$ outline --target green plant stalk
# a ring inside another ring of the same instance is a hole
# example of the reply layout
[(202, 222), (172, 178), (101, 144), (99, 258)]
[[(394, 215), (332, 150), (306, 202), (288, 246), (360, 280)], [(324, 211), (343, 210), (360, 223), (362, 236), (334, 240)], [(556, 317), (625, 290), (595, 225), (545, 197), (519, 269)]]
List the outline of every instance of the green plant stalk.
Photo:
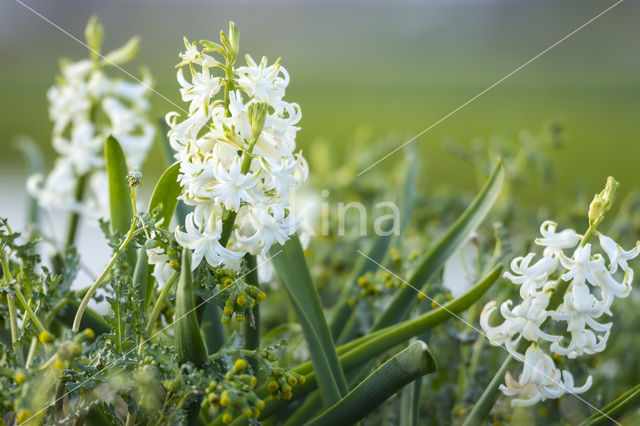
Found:
[[(65, 242), (65, 249), (68, 249), (74, 245), (77, 234), (77, 232), (80, 216), (78, 212), (75, 211), (71, 214), (67, 231), (67, 236)], [(88, 179), (86, 174), (79, 177), (76, 186), (74, 196), (75, 201), (80, 202), (82, 201), (84, 195), (86, 184)]]
[[(260, 319), (259, 304), (257, 304), (252, 308), (253, 322), (253, 327), (251, 323), (246, 323), (244, 327), (245, 345), (245, 349), (255, 349), (259, 347), (260, 343)], [(259, 284), (256, 257), (248, 254), (244, 257), (247, 259), (247, 264), (249, 271), (245, 277), (248, 284), (258, 287)], [(257, 371), (257, 363), (252, 359), (252, 366), (254, 367), (254, 371)]]
[[(20, 356), (22, 355), (18, 344), (19, 334), (19, 328), (17, 322), (17, 312), (14, 300), (13, 299), (10, 294), (7, 294), (7, 301), (10, 320), (11, 340), (12, 346), (15, 353)], [(13, 278), (9, 266), (9, 255), (5, 255), (4, 250), (0, 259), (4, 278), (5, 276), (8, 282), (13, 280)]]
[[(339, 360), (343, 370), (347, 373), (397, 345), (402, 343), (419, 334), (438, 325), (465, 310), (476, 302), (494, 283), (499, 276), (502, 269), (500, 264), (465, 294), (441, 307), (432, 310), (420, 316), (386, 328), (372, 334), (364, 336), (338, 348)], [(312, 391), (316, 388), (316, 380), (312, 363), (306, 362), (293, 369), (295, 373), (305, 375), (306, 380), (304, 384), (297, 386), (294, 391), (294, 399), (301, 397)], [(268, 401), (261, 418), (266, 418), (286, 405), (289, 401), (272, 402)], [(268, 396), (266, 385), (262, 385), (257, 391), (258, 396), (264, 398)]]
[(400, 320), (408, 311), (411, 304), (415, 299), (415, 290), (410, 286), (421, 289), (440, 268), (449, 257), (466, 241), (469, 236), (485, 218), (499, 194), (504, 178), (504, 167), (500, 159), (491, 175), (481, 190), (471, 204), (442, 238), (425, 256), (413, 274), (408, 280), (409, 285), (400, 288), (387, 308), (373, 325), (372, 330), (377, 330), (388, 326)]
[[(133, 219), (131, 225), (131, 227), (125, 238), (112, 257), (109, 263), (86, 293), (79, 306), (74, 320), (72, 330), (76, 333), (79, 329), (81, 320), (90, 300), (98, 289), (105, 281), (109, 273), (117, 261), (133, 238), (135, 233), (136, 227), (137, 219)], [(134, 194), (134, 188), (130, 189)]]
[(611, 423), (611, 419), (616, 420), (622, 417), (626, 413), (640, 404), (640, 383), (630, 389), (610, 403), (581, 422), (579, 426), (592, 426)]
[[(171, 288), (176, 281), (179, 274), (176, 270), (171, 276), (164, 285), (158, 295), (156, 302), (148, 319), (147, 324), (145, 330), (145, 334), (150, 337), (152, 333), (155, 324), (159, 316), (165, 300)], [(145, 341), (143, 340), (140, 344), (138, 354), (142, 354), (142, 350), (144, 346)]]
[(22, 304), (25, 310), (30, 318), (34, 323), (40, 332), (47, 331), (46, 329), (35, 313), (32, 310), (30, 306), (27, 302), (24, 296), (19, 288), (15, 287), (13, 290), (21, 304)]
[[(474, 426), (482, 423), (492, 409), (498, 394), (498, 389), (509, 366), (514, 357), (508, 356), (494, 376), (469, 415), (464, 421), (463, 426)], [(563, 281), (560, 276), (554, 285), (548, 306), (549, 311), (556, 310), (563, 300), (564, 295), (570, 285), (570, 281)], [(589, 222), (589, 226), (582, 239), (579, 244), (579, 248), (587, 244), (596, 232), (598, 227), (602, 221), (613, 200), (612, 198), (609, 205), (593, 220)], [(518, 352), (525, 351), (528, 340), (523, 339), (519, 344), (517, 348)], [(548, 322), (549, 318), (540, 325), (541, 329)]]
[(12, 345), (14, 351), (17, 356), (21, 354), (18, 343), (19, 336), (18, 335), (18, 331), (17, 316), (15, 304), (13, 298), (7, 295), (6, 299), (7, 299), (8, 308), (10, 320), (11, 335)]
[[(220, 240), (220, 244), (225, 248), (231, 236), (237, 215), (237, 211), (229, 210), (223, 220)], [(248, 148), (244, 151), (245, 155), (241, 167), (241, 174), (245, 175), (249, 172), (252, 159), (252, 152), (259, 138), (260, 134), (253, 135), (253, 136)], [(226, 90), (225, 92), (225, 100), (226, 98)]]
[(309, 426), (344, 424), (352, 424), (359, 421), (399, 390), (416, 379), (437, 369), (435, 361), (426, 344), (421, 341), (416, 341), (386, 362), (371, 374), (343, 398), (309, 423)]

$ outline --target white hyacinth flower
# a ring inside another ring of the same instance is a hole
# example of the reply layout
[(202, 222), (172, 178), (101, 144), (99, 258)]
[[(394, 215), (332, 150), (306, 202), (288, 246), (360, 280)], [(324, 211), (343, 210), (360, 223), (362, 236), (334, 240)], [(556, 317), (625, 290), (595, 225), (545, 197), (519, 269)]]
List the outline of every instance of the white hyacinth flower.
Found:
[[(142, 83), (107, 77), (105, 69), (112, 64), (93, 54), (91, 59), (86, 59), (73, 63), (64, 62), (61, 66), (61, 76), (46, 94), (49, 101), (49, 114), (53, 124), (52, 144), (60, 156), (53, 171), (46, 177), (35, 177), (29, 180), (27, 189), (45, 210), (75, 211), (93, 219), (105, 216), (109, 209), (103, 186), (97, 184), (105, 179), (97, 175), (104, 174), (104, 145), (108, 136), (113, 135), (121, 144), (129, 167), (140, 168), (153, 141), (155, 130), (148, 117), (150, 89), (151, 77), (145, 73)], [(114, 58), (114, 62), (121, 62), (134, 56), (137, 43), (128, 42), (123, 48), (104, 56)], [(88, 181), (83, 194), (76, 200), (75, 189), (82, 177)], [(99, 25), (92, 19), (87, 27), (95, 28)], [(97, 52), (101, 46), (93, 46)], [(70, 169), (63, 171), (64, 166)]]
[[(186, 204), (195, 207), (195, 212), (187, 217), (184, 230), (176, 230), (176, 239), (182, 246), (193, 250), (194, 268), (204, 259), (210, 266), (232, 267), (246, 254), (266, 256), (273, 243), (284, 244), (301, 224), (293, 212), (291, 195), (308, 177), (308, 166), (301, 153), (296, 152), (295, 136), (299, 129), (296, 125), (301, 117), (299, 106), (283, 100), (290, 76), (278, 61), (269, 66), (265, 57), (258, 65), (250, 56), (246, 58), (247, 66), (234, 67), (238, 46), (225, 46), (224, 62), (219, 63), (207, 54), (209, 42), (201, 42), (206, 47), (201, 51), (196, 44), (185, 39), (186, 51), (180, 54), (179, 70), (177, 76), (183, 101), (190, 103), (185, 118), (176, 113), (167, 113), (166, 120), (170, 128), (168, 136), (171, 145), (176, 151), (175, 157), (180, 163), (179, 181), (183, 189), (181, 197)], [(229, 222), (228, 240), (223, 241), (223, 218), (231, 217), (234, 222)]]
[(584, 392), (590, 388), (592, 383), (592, 376), (588, 377), (584, 385), (578, 387), (574, 386), (574, 379), (570, 372), (557, 369), (551, 357), (543, 352), (535, 342), (525, 351), (523, 370), (517, 382), (508, 371), (505, 375), (505, 384), (499, 386), (504, 395), (516, 397), (511, 400), (511, 406), (529, 406), (548, 399), (556, 399), (566, 393), (579, 394)]
[(170, 259), (163, 249), (159, 247), (147, 248), (146, 251), (148, 258), (148, 263), (154, 267), (151, 275), (155, 278), (157, 286), (162, 287), (176, 271), (170, 265)]
[[(593, 244), (583, 241), (583, 237), (570, 228), (557, 233), (557, 224), (546, 220), (539, 229), (542, 237), (535, 240), (536, 244), (544, 247), (542, 258), (534, 262), (535, 253), (513, 259), (511, 266), (512, 272), (506, 272), (504, 276), (520, 288), (521, 303), (511, 309), (513, 303), (510, 299), (501, 305), (500, 312), (505, 321), (497, 326), (490, 325), (489, 318), (497, 308), (496, 300), (487, 303), (481, 314), (480, 323), (491, 344), (504, 346), (515, 358), (524, 363), (523, 372), (518, 381), (514, 380), (508, 372), (501, 390), (505, 395), (517, 397), (511, 401), (513, 405), (531, 405), (548, 398), (557, 398), (565, 393), (580, 393), (591, 386), (591, 376), (583, 387), (573, 388), (573, 377), (567, 372), (556, 371), (552, 359), (542, 351), (541, 345), (546, 345), (552, 353), (572, 359), (587, 354), (594, 354), (604, 351), (614, 323), (601, 320), (605, 315), (612, 316), (611, 307), (615, 298), (629, 296), (633, 273), (627, 262), (640, 254), (640, 243), (632, 250), (625, 251), (612, 239), (599, 233), (600, 246), (609, 260), (608, 266), (603, 255), (595, 252)], [(551, 293), (561, 281), (569, 283), (560, 306), (549, 306)], [(547, 333), (543, 329), (548, 320), (565, 323), (566, 336), (558, 336)], [(523, 356), (517, 349), (523, 338), (532, 343)], [(619, 269), (623, 271), (621, 280), (614, 276)]]

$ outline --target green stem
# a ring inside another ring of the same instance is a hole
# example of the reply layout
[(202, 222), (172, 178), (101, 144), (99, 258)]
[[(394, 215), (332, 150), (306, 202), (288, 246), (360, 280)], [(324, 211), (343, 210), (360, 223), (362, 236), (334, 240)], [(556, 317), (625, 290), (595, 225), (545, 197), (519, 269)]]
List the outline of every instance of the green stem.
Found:
[(40, 332), (47, 331), (43, 324), (32, 310), (30, 306), (27, 302), (24, 296), (19, 288), (15, 287), (13, 290), (21, 304), (22, 304), (25, 310)]
[[(13, 298), (11, 294), (7, 292), (7, 301), (10, 319), (10, 323), (12, 346), (14, 351), (17, 355), (21, 355), (18, 344), (17, 344), (19, 337), (19, 330), (17, 322), (17, 312)], [(2, 267), (3, 275), (9, 283), (13, 280), (13, 278), (9, 266), (9, 255), (5, 255), (3, 250), (0, 262)], [(12, 231), (7, 227), (10, 233)]]
[[(231, 236), (237, 215), (237, 211), (228, 210), (223, 222), (220, 240), (220, 244), (225, 248)], [(252, 159), (252, 152), (258, 139), (260, 134), (258, 134), (253, 136), (248, 148), (244, 151), (245, 153), (241, 167), (241, 172), (243, 175), (247, 174), (250, 168)]]
[[(150, 316), (149, 317), (145, 331), (147, 336), (150, 336), (156, 321), (157, 321), (165, 300), (171, 288), (176, 281), (179, 275), (179, 271), (175, 271), (170, 277), (162, 288), (155, 303)], [(144, 347), (145, 339), (139, 344), (138, 354), (142, 354), (142, 351)]]
[(7, 293), (7, 300), (10, 319), (11, 334), (12, 344), (13, 349), (16, 354), (21, 354), (18, 346), (18, 330), (17, 317), (15, 303), (12, 297)]
[[(247, 323), (244, 328), (245, 342), (245, 349), (256, 349), (260, 343), (260, 321), (259, 304), (257, 304), (252, 308), (253, 324)], [(258, 287), (259, 284), (258, 277), (256, 257), (248, 254), (245, 257), (247, 261), (247, 266), (250, 272), (245, 277), (248, 284)]]
[(132, 239), (135, 233), (137, 219), (133, 218), (131, 226), (125, 238), (112, 257), (109, 263), (94, 283), (89, 289), (82, 300), (76, 314), (72, 329), (76, 333), (79, 329), (81, 320), (90, 300), (98, 289), (104, 282), (109, 273)]

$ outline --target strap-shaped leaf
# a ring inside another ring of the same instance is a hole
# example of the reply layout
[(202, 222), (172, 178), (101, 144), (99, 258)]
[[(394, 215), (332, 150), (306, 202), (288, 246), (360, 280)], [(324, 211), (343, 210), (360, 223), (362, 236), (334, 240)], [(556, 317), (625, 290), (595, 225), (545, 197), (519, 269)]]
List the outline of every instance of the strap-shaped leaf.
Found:
[(126, 178), (128, 174), (128, 170), (125, 157), (122, 149), (119, 143), (113, 136), (109, 136), (106, 142), (104, 151), (105, 155), (106, 169), (108, 177), (110, 206), (110, 214), (112, 231), (119, 232), (123, 234), (129, 229), (133, 215), (130, 194), (130, 190)]
[[(475, 285), (465, 294), (441, 307), (434, 309), (418, 317), (410, 319), (393, 326), (371, 333), (337, 348), (342, 369), (347, 373), (396, 346), (442, 323), (466, 310), (488, 291), (500, 275), (503, 267), (497, 266)], [(306, 377), (305, 383), (296, 387), (293, 397), (297, 399), (314, 390), (317, 386), (315, 370), (311, 363), (307, 362), (296, 367), (293, 371)], [(262, 413), (262, 418), (268, 417), (286, 405), (289, 401), (273, 402), (269, 401)], [(262, 398), (266, 397), (268, 393), (265, 386), (261, 386), (256, 393)]]
[[(174, 156), (175, 152), (171, 146), (168, 136), (168, 133), (170, 129), (164, 118), (161, 118), (159, 122), (161, 136), (162, 146), (165, 156), (168, 165), (174, 161)], [(188, 213), (188, 209), (184, 202), (179, 201), (175, 210), (176, 218), (179, 224), (184, 224), (186, 216)]]
[(494, 170), (482, 189), (470, 205), (443, 237), (425, 256), (413, 274), (408, 280), (409, 284), (400, 288), (390, 304), (374, 324), (373, 330), (377, 330), (393, 324), (401, 319), (408, 311), (411, 304), (416, 298), (415, 291), (411, 286), (421, 289), (426, 283), (442, 266), (446, 261), (470, 236), (487, 215), (499, 195), (504, 179), (504, 168), (500, 159)]
[(367, 255), (359, 258), (347, 283), (343, 288), (338, 301), (330, 319), (330, 328), (333, 337), (338, 344), (344, 342), (353, 332), (357, 322), (350, 321), (354, 311), (348, 302), (350, 292), (359, 277), (371, 271), (377, 271), (379, 263), (383, 262), (393, 241), (397, 241), (402, 238), (406, 230), (413, 207), (415, 195), (415, 187), (417, 172), (417, 155), (409, 157), (407, 172), (404, 179), (403, 189), (399, 197), (400, 213), (399, 223), (394, 223), (385, 231), (390, 231), (399, 226), (399, 232), (397, 236), (392, 232), (386, 232), (377, 236)]
[(580, 423), (580, 426), (593, 426), (603, 424), (609, 424), (621, 418), (626, 413), (640, 405), (640, 383), (627, 391), (619, 397)]
[(165, 170), (155, 186), (150, 202), (148, 211), (151, 212), (158, 208), (158, 220), (163, 220), (161, 226), (168, 228), (172, 219), (178, 203), (178, 198), (181, 193), (181, 187), (178, 181), (178, 177), (180, 170), (180, 164), (176, 162)]
[(318, 377), (318, 382), (325, 404), (329, 406), (337, 402), (347, 391), (346, 381), (338, 360), (333, 341), (324, 314), (317, 291), (312, 281), (301, 244), (297, 236), (293, 235), (284, 245), (277, 245), (271, 248), (271, 261), (286, 290), (302, 328), (304, 336), (308, 346), (314, 370)]
[(493, 377), (490, 383), (488, 384), (479, 400), (475, 403), (471, 412), (464, 421), (463, 426), (478, 426), (487, 422), (485, 420), (495, 403), (499, 389), (499, 386), (504, 379), (505, 374), (513, 358), (509, 354), (498, 371)]
[(207, 361), (208, 357), (206, 347), (200, 330), (195, 307), (193, 281), (191, 266), (191, 252), (187, 249), (183, 249), (180, 276), (176, 291), (174, 333), (174, 343), (176, 352), (180, 363), (191, 362), (197, 366), (203, 366)]
[(417, 378), (436, 370), (436, 363), (426, 344), (421, 341), (417, 341), (390, 359), (377, 369), (342, 399), (308, 424), (314, 426), (344, 424), (352, 424), (357, 422), (367, 415), (400, 389)]

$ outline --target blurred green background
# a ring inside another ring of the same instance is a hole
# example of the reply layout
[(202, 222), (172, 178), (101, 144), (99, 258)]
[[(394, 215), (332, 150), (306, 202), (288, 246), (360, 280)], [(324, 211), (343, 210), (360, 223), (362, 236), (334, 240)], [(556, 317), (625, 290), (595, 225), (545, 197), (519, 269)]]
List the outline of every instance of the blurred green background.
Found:
[[(54, 23), (82, 40), (87, 17), (96, 12), (106, 28), (105, 50), (118, 47), (134, 34), (142, 36), (139, 58), (125, 68), (136, 74), (143, 63), (151, 69), (159, 92), (180, 105), (175, 69), (184, 34), (190, 39), (215, 38), (231, 19), (240, 27), (242, 52), (274, 59), (280, 56), (292, 77), (287, 99), (300, 103), (303, 113), (298, 143), (308, 154), (313, 144), (327, 144), (334, 162), (350, 161), (343, 154), (356, 133), (374, 139), (391, 136), (401, 144), (613, 4), (609, 1), (353, 1), (232, 1), (65, 1), (21, 0)], [(503, 136), (515, 137), (522, 128), (537, 131), (550, 120), (559, 120), (567, 130), (566, 145), (553, 156), (558, 173), (558, 190), (570, 195), (576, 182), (583, 181), (591, 193), (600, 188), (608, 174), (615, 175), (627, 189), (640, 185), (636, 162), (640, 151), (640, 107), (639, 2), (626, 1), (415, 141), (423, 161), (423, 180), (432, 187), (443, 182), (466, 189), (475, 184), (471, 167), (445, 152), (442, 141), (449, 138), (467, 144), (477, 137)], [(11, 142), (17, 133), (32, 136), (44, 147), (51, 163), (50, 130), (45, 93), (58, 71), (58, 57), (77, 59), (88, 56), (85, 48), (14, 0), (0, 3), (0, 147), (2, 211), (21, 189), (25, 170)], [(159, 175), (162, 155), (157, 143), (145, 167), (146, 177)], [(159, 117), (176, 108), (159, 96), (153, 96), (153, 115)], [(368, 173), (384, 173), (402, 154), (395, 154)], [(523, 197), (532, 201), (546, 196), (535, 187), (527, 190)]]

